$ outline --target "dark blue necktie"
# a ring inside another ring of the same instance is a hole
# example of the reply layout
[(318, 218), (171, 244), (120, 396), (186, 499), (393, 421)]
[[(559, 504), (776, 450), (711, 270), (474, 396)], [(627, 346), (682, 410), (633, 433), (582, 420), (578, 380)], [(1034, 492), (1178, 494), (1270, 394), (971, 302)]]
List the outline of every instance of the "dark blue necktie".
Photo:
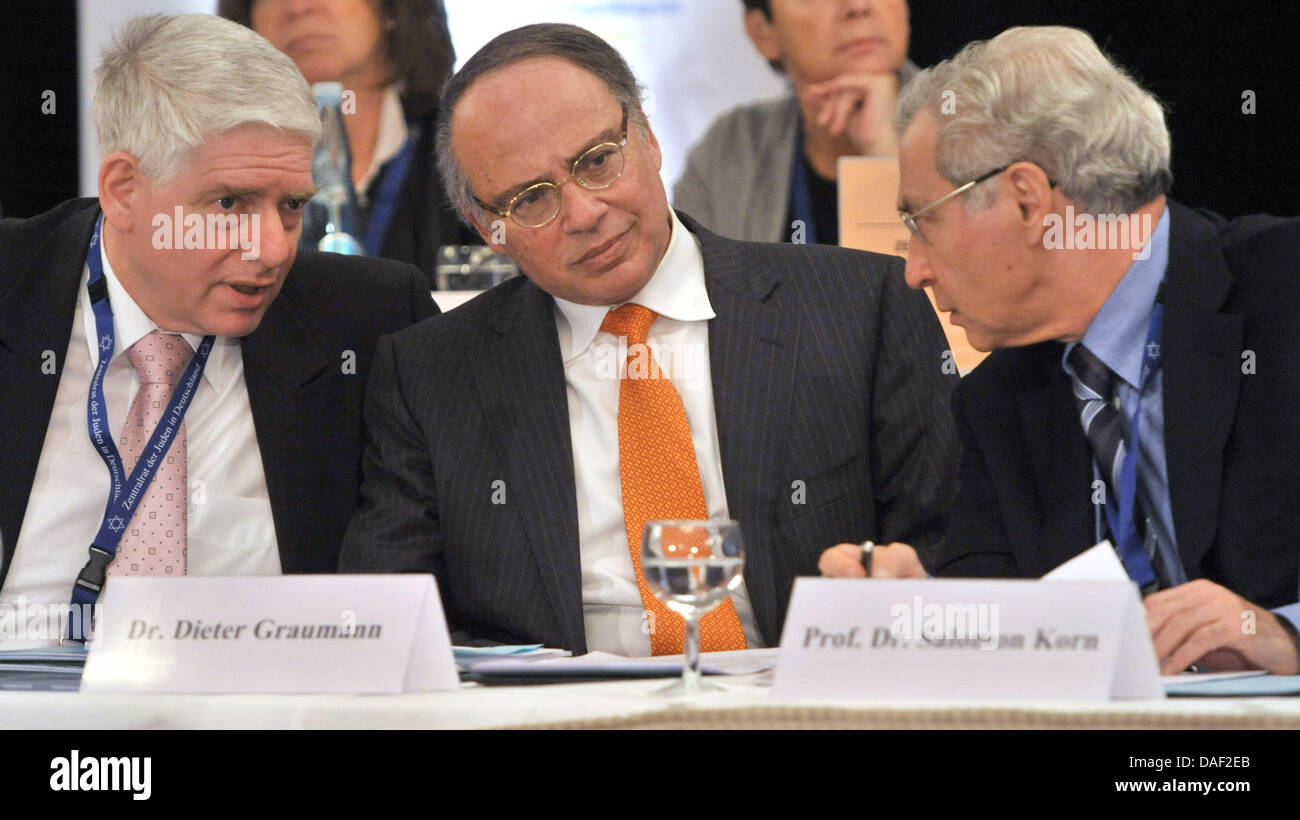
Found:
[[(1074, 372), (1073, 391), (1084, 432), (1110, 491), (1109, 497), (1117, 502), (1121, 497), (1121, 469), (1127, 450), (1127, 420), (1119, 409), (1116, 394), (1118, 376), (1083, 345), (1074, 346), (1068, 358)], [(1156, 576), (1151, 564), (1151, 558), (1142, 533), (1138, 533), (1136, 544), (1116, 543), (1132, 579), (1145, 589), (1156, 581)], [(1134, 520), (1140, 529), (1144, 529), (1145, 517), (1142, 511), (1141, 491), (1134, 493)], [(1125, 540), (1122, 533), (1112, 533), (1120, 541)]]

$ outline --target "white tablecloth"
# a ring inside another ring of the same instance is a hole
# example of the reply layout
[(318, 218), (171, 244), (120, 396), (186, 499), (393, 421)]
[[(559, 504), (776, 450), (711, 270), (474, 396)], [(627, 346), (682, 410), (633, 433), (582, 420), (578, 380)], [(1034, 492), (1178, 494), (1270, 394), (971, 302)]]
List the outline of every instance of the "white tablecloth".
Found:
[(124, 729), (157, 728), (267, 729), (460, 729), (527, 726), (545, 727), (674, 728), (1123, 728), (1300, 728), (1300, 698), (1177, 699), (1089, 704), (1042, 703), (996, 704), (849, 700), (804, 702), (775, 700), (768, 688), (754, 685), (757, 675), (721, 680), (731, 691), (671, 702), (648, 694), (668, 681), (649, 680), (513, 687), (487, 687), (464, 683), (459, 691), (423, 694), (351, 696), (321, 695), (115, 695), (60, 692), (0, 692), (0, 729)]

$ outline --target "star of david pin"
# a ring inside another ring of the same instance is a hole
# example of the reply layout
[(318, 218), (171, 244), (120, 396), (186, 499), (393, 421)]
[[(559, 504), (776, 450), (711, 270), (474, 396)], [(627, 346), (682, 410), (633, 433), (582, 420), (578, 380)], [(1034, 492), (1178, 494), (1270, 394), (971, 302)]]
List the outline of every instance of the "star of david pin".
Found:
[(104, 335), (101, 339), (100, 344), (100, 348), (105, 351), (109, 350), (112, 345), (112, 339), (108, 335)]
[(124, 527), (124, 522), (120, 517), (115, 516), (108, 521), (108, 528), (114, 532), (120, 532)]

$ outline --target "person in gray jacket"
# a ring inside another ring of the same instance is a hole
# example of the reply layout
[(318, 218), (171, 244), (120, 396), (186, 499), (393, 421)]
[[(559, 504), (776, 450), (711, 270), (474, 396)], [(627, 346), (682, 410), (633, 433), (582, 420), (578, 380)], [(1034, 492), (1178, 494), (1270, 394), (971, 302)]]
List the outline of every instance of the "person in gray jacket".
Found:
[(745, 30), (762, 56), (791, 80), (793, 96), (745, 105), (722, 115), (692, 149), (684, 172), (674, 188), (674, 204), (711, 230), (734, 239), (838, 244), (837, 161), (845, 155), (896, 155), (898, 145), (891, 118), (899, 90), (918, 69), (906, 58), (909, 36), (907, 0), (841, 0), (835, 3), (810, 4), (794, 0), (743, 0)]

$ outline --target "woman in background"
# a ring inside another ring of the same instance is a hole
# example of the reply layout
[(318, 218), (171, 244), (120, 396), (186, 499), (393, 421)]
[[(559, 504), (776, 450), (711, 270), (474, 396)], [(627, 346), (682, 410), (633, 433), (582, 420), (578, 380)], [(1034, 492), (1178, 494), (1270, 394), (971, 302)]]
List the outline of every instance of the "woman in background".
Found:
[(361, 208), (359, 234), (368, 254), (414, 263), (424, 270), (433, 288), (440, 246), (450, 244), (482, 244), (476, 234), (463, 226), (446, 198), (435, 160), (434, 130), (441, 87), (453, 69), (455, 59), (442, 0), (219, 0), (218, 14), (254, 29), (293, 59), (309, 82), (337, 81), (356, 96), (344, 119), (352, 154), (352, 175)]
[[(756, 241), (792, 241), (792, 222), (804, 226), (797, 241), (838, 245), (837, 162), (842, 155), (897, 155), (897, 140), (892, 121), (898, 91), (918, 69), (906, 59), (910, 34), (907, 0), (835, 0), (813, 3), (802, 0), (742, 0), (745, 31), (762, 57), (789, 79), (793, 93), (783, 99), (743, 105), (719, 117), (689, 154), (686, 169), (674, 189), (673, 204), (715, 232), (737, 239)], [(892, 203), (893, 191), (882, 194)]]

